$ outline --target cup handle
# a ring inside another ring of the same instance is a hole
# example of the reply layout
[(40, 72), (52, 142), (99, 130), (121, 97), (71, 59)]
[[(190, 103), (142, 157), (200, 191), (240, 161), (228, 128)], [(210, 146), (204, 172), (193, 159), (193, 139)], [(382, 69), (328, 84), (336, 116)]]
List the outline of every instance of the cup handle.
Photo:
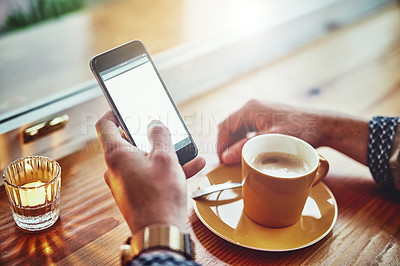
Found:
[(312, 186), (314, 187), (315, 186), (323, 180), (326, 176), (329, 170), (329, 163), (322, 155), (318, 154), (319, 158), (319, 164), (317, 172)]

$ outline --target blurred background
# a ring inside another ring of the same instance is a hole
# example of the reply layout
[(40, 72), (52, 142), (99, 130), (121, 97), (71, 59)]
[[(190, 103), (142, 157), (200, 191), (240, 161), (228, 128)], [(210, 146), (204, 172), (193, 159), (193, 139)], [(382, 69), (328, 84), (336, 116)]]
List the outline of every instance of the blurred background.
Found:
[[(190, 131), (196, 131), (195, 125), (200, 112), (215, 124), (252, 98), (264, 99), (342, 111), (367, 116), (375, 114), (399, 114), (400, 92), (400, 10), (397, 1), (383, 0), (281, 0), (87, 0), (0, 0), (0, 170), (13, 159), (29, 154), (40, 154), (58, 158), (79, 149), (96, 136), (93, 125), (108, 107), (88, 67), (90, 57), (134, 39), (140, 40), (146, 45), (183, 116), (195, 121), (187, 121)], [(213, 132), (198, 130), (192, 134), (200, 141), (211, 137)], [(49, 121), (55, 121), (56, 127), (49, 127)]]

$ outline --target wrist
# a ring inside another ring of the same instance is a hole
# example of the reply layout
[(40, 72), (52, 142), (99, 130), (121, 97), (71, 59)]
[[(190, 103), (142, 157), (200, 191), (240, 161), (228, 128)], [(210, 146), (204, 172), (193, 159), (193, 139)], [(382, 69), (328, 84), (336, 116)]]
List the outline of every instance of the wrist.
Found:
[(136, 214), (135, 219), (127, 220), (127, 222), (132, 234), (136, 234), (136, 233), (141, 231), (146, 228), (149, 227), (156, 225), (163, 224), (173, 226), (178, 228), (182, 231), (184, 231), (186, 227), (186, 218), (171, 217), (167, 218), (168, 217), (161, 217), (165, 214), (159, 214), (159, 217), (155, 217), (151, 219), (145, 219), (143, 216), (145, 215), (137, 215)]
[(336, 130), (340, 125), (340, 123), (337, 118), (333, 115), (327, 114), (326, 113), (318, 115), (317, 122), (318, 141), (318, 145), (319, 147), (324, 146), (334, 148), (335, 144), (335, 139), (338, 133), (339, 132), (335, 132), (335, 128)]
[(319, 127), (321, 134), (321, 146), (328, 146), (366, 165), (366, 159), (367, 147), (369, 136), (368, 120), (356, 117), (345, 115), (338, 113), (327, 113), (319, 116)]
[(131, 230), (132, 234), (134, 234), (142, 230), (147, 227), (159, 224), (165, 224), (177, 227), (181, 230), (184, 231), (186, 227), (186, 205), (177, 204), (173, 206), (169, 205), (168, 206), (160, 204), (156, 205), (160, 207), (150, 206), (146, 207), (143, 203), (144, 208), (137, 208), (133, 209), (133, 212), (130, 218), (126, 220)]
[(132, 235), (146, 227), (156, 224), (164, 224), (173, 225), (180, 228), (181, 230), (185, 230), (186, 226), (187, 212), (186, 214), (187, 206), (187, 201), (186, 194), (182, 193), (174, 193), (174, 189), (164, 189), (164, 192), (160, 189), (155, 189), (150, 193), (146, 193), (142, 196), (142, 200), (126, 200), (122, 202), (133, 202), (125, 205), (120, 204), (122, 207), (121, 211), (124, 215), (127, 222), (131, 230)]

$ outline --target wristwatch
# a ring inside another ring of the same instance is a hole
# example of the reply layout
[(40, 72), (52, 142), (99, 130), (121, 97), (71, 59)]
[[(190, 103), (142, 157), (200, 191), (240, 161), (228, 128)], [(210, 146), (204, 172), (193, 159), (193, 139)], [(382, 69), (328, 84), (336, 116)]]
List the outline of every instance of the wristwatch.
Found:
[(152, 225), (145, 228), (132, 236), (128, 238), (127, 242), (121, 246), (121, 261), (122, 265), (126, 265), (130, 261), (144, 251), (148, 250), (161, 249), (173, 251), (181, 254), (188, 259), (193, 260), (195, 256), (194, 251), (194, 244), (190, 237), (190, 234), (182, 232), (178, 227), (170, 225), (158, 224), (160, 225)]

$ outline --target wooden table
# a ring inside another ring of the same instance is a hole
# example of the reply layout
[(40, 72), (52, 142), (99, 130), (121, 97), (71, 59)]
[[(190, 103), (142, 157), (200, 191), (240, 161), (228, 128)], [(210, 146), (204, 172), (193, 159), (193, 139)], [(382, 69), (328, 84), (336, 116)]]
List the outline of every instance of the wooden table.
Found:
[[(240, 107), (250, 98), (256, 98), (297, 103), (318, 108), (325, 108), (353, 113), (368, 117), (375, 114), (400, 115), (400, 9), (392, 5), (375, 15), (353, 25), (334, 32), (328, 36), (291, 54), (282, 59), (246, 75), (180, 106), (181, 111), (188, 123), (202, 155), (207, 159), (207, 168), (188, 181), (189, 190), (195, 189), (201, 176), (219, 164), (215, 153), (216, 125), (225, 117)], [(367, 168), (328, 148), (320, 148), (320, 152), (330, 161), (331, 169), (325, 182), (333, 192), (338, 203), (339, 211), (338, 220), (331, 233), (314, 245), (297, 251), (276, 253), (251, 250), (234, 245), (218, 237), (205, 227), (193, 212), (192, 203), (189, 199), (187, 228), (195, 241), (198, 262), (208, 265), (239, 264), (340, 264), (350, 264), (361, 265), (379, 263), (393, 265), (400, 265), (400, 194), (393, 192), (388, 192), (375, 185)], [(62, 202), (60, 219), (51, 229), (36, 233), (27, 233), (18, 229), (13, 221), (4, 189), (0, 189), (0, 264), (25, 264), (38, 265), (55, 263), (60, 265), (101, 264), (119, 264), (119, 245), (131, 234), (103, 179), (103, 173), (106, 168), (99, 142), (93, 141), (74, 154), (59, 160), (62, 168)]]

